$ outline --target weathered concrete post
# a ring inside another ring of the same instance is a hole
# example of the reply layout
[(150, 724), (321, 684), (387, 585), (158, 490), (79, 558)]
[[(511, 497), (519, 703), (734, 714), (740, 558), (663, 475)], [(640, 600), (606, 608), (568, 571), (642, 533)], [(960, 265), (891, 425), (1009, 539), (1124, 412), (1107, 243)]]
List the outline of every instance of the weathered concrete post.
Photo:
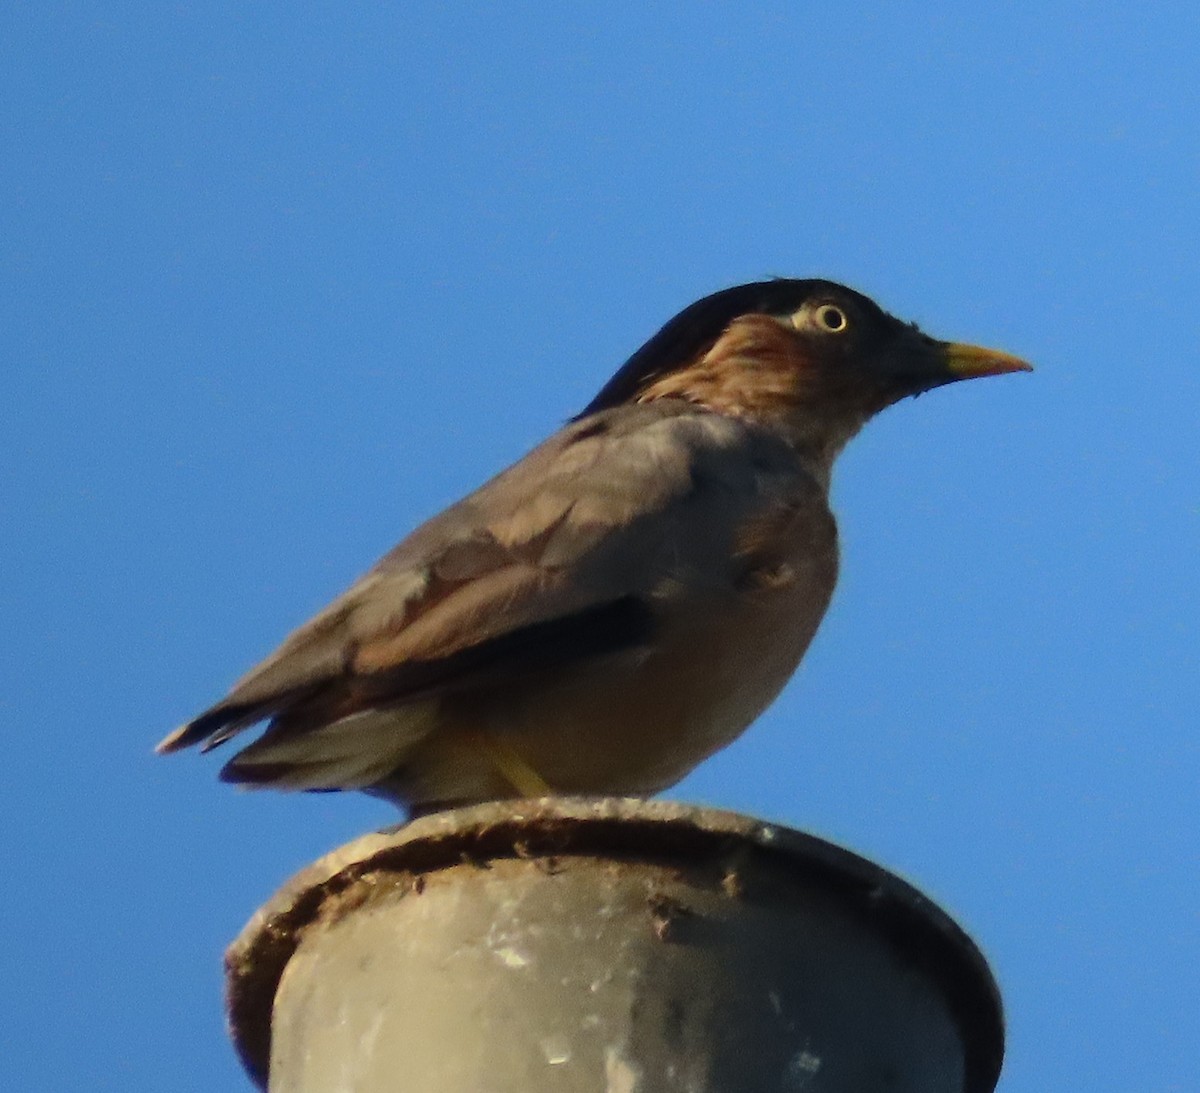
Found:
[(940, 910), (903, 881), (853, 854), (801, 833), (731, 814), (654, 801), (550, 799), (490, 804), (433, 816), (355, 841), (302, 872), (257, 913), (227, 954), (231, 1032), (251, 1076), (272, 1093), (880, 1093), (991, 1093), (1004, 1053), (1000, 1001), (986, 963), (964, 933)]

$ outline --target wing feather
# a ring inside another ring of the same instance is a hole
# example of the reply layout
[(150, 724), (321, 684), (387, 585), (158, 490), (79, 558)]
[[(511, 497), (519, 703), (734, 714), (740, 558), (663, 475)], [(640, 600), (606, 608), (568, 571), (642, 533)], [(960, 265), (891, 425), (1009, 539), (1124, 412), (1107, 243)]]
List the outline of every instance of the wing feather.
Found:
[[(574, 423), (489, 482), (418, 529), (329, 607), (286, 639), (279, 649), (239, 681), (222, 701), (165, 739), (159, 749), (170, 752), (207, 738), (212, 747), (263, 719), (274, 719), (261, 744), (263, 761), (285, 735), (306, 733), (384, 705), (413, 701), (441, 689), (471, 687), (491, 677), (645, 640), (652, 623), (648, 605), (670, 577), (678, 585), (684, 568), (702, 582), (729, 560), (733, 540), (765, 467), (773, 461), (791, 470), (791, 451), (735, 421), (678, 403), (621, 407)], [(748, 453), (749, 436), (763, 451)]]

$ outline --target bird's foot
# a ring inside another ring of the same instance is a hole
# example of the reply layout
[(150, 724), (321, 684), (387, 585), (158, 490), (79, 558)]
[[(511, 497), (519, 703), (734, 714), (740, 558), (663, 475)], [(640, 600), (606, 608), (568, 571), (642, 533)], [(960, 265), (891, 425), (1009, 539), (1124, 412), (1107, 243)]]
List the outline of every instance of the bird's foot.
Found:
[(480, 731), (478, 736), (481, 747), (488, 753), (496, 770), (520, 796), (528, 798), (539, 798), (553, 795), (554, 791), (535, 769), (505, 740), (488, 732)]

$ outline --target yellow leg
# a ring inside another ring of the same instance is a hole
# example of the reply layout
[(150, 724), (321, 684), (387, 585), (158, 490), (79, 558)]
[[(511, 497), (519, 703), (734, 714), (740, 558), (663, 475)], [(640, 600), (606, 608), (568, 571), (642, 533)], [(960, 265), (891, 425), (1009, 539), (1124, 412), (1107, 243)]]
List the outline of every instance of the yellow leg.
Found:
[(503, 739), (486, 732), (480, 732), (478, 736), (481, 744), (490, 756), (497, 770), (521, 796), (531, 798), (535, 798), (553, 795), (553, 791), (543, 778)]

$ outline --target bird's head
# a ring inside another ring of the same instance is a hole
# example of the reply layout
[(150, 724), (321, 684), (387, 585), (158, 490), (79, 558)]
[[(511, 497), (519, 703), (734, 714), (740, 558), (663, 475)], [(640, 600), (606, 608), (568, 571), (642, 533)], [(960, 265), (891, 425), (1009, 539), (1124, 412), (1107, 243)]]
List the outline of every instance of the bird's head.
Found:
[(734, 287), (701, 299), (674, 317), (624, 364), (580, 416), (625, 403), (679, 397), (721, 412), (749, 417), (779, 426), (798, 444), (829, 460), (869, 417), (894, 402), (958, 380), (1031, 369), (1027, 363), (1008, 354), (971, 345), (937, 340), (888, 314), (863, 294), (830, 281), (779, 279)]

